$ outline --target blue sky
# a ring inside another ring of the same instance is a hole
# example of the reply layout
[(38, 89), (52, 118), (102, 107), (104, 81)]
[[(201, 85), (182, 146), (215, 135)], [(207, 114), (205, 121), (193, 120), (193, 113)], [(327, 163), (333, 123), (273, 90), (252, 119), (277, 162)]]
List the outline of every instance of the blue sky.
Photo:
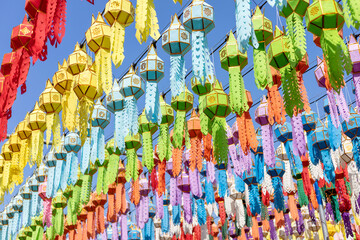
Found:
[[(95, 0), (95, 6), (84, 0), (70, 0), (67, 4), (67, 14), (66, 33), (61, 44), (56, 48), (48, 46), (48, 59), (44, 62), (37, 61), (35, 66), (31, 66), (29, 72), (27, 80), (27, 91), (24, 95), (20, 95), (20, 90), (12, 110), (12, 117), (9, 121), (8, 126), (8, 133), (11, 134), (19, 122), (23, 120), (27, 112), (31, 111), (40, 94), (44, 90), (47, 79), (52, 77), (57, 70), (57, 63), (62, 61), (72, 52), (77, 41), (82, 42), (85, 37), (85, 32), (89, 27), (91, 23), (91, 14), (95, 15), (103, 10), (107, 1), (103, 0)], [(208, 39), (210, 50), (214, 49), (218, 44), (223, 42), (226, 35), (229, 31), (235, 27), (235, 5), (233, 0), (207, 0), (207, 2), (214, 7), (215, 21), (215, 29), (208, 34)], [(1, 34), (0, 39), (0, 56), (11, 51), (10, 44), (10, 39), (12, 28), (20, 24), (25, 14), (24, 5), (25, 1), (15, 0), (13, 1), (2, 1), (2, 9), (4, 10), (0, 16), (0, 30)], [(147, 43), (139, 44), (135, 37), (135, 23), (134, 23), (126, 29), (125, 42), (125, 59), (122, 66), (117, 69), (113, 69), (113, 73), (115, 77), (120, 77), (127, 71), (131, 63), (135, 61), (151, 42), (150, 37)], [(183, 0), (183, 7), (179, 4), (174, 4), (172, 0), (154, 0), (159, 22), (160, 30), (165, 30), (170, 22), (171, 16), (178, 12), (191, 1)], [(305, 84), (310, 101), (318, 98), (325, 94), (325, 90), (318, 87), (312, 70), (304, 75)], [(159, 82), (159, 90), (165, 93), (169, 88), (169, 55), (165, 53), (161, 47), (161, 40), (157, 45), (158, 54), (165, 62), (165, 77)], [(312, 34), (306, 31), (307, 44), (307, 48), (309, 55), (310, 67), (316, 63), (316, 56), (322, 56), (322, 51), (312, 41)], [(260, 91), (255, 86), (253, 73), (251, 70), (244, 78), (246, 88), (251, 91), (254, 102), (257, 102), (266, 91)], [(276, 9), (265, 4), (263, 10), (265, 9), (265, 16), (272, 20), (274, 28), (276, 24), (282, 27), (285, 23), (285, 19), (278, 17)], [(228, 86), (228, 73), (220, 67), (218, 50), (213, 56), (217, 76), (224, 86)], [(344, 93), (348, 101), (355, 99), (351, 91), (352, 85), (349, 83)], [(252, 68), (252, 51), (251, 47), (248, 53), (249, 63), (242, 72), (244, 73), (248, 71)], [(311, 105), (313, 111), (320, 111), (320, 115), (323, 116), (322, 106), (324, 101), (319, 101), (318, 104)], [(111, 136), (113, 131), (113, 123), (110, 123), (105, 132), (106, 138)], [(191, 70), (191, 54), (190, 52), (185, 56), (187, 69)], [(250, 8), (255, 9), (256, 4), (262, 5), (266, 0), (252, 0)], [(31, 169), (27, 166), (24, 171), (24, 178), (28, 177), (33, 172), (34, 168)], [(145, 95), (138, 102), (139, 112), (144, 106)], [(345, 37), (349, 35), (351, 31), (345, 27), (344, 32)], [(5, 202), (7, 204), (13, 194), (5, 196)], [(254, 119), (254, 108), (252, 108), (250, 112)], [(186, 84), (190, 84), (190, 77), (187, 77)], [(170, 103), (170, 95), (168, 95), (167, 102)], [(44, 154), (48, 151), (45, 145)], [(5, 206), (2, 203), (0, 210)], [(132, 0), (135, 6), (136, 1)]]

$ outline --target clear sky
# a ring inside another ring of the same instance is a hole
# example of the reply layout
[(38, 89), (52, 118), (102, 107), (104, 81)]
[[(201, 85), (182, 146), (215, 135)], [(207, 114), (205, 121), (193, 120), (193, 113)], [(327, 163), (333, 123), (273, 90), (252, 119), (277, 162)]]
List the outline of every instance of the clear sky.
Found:
[[(12, 133), (19, 122), (23, 120), (27, 112), (31, 111), (40, 94), (44, 90), (47, 79), (52, 77), (57, 70), (57, 63), (71, 54), (77, 41), (82, 42), (85, 37), (85, 32), (91, 24), (91, 14), (102, 12), (107, 1), (103, 0), (95, 0), (95, 6), (84, 0), (70, 0), (67, 4), (67, 15), (66, 32), (62, 42), (56, 49), (48, 44), (48, 59), (44, 62), (37, 61), (35, 66), (31, 66), (29, 72), (27, 80), (27, 92), (23, 95), (19, 93), (12, 109), (12, 116), (8, 124), (8, 134)], [(235, 27), (235, 5), (233, 0), (207, 0), (206, 2), (214, 7), (215, 21), (215, 29), (208, 34), (209, 49), (214, 49), (223, 42), (227, 33)], [(0, 19), (0, 57), (11, 51), (10, 44), (11, 29), (21, 23), (25, 13), (24, 6), (25, 0), (14, 0), (12, 1), (2, 1)], [(147, 43), (139, 44), (135, 37), (135, 23), (126, 28), (125, 53), (125, 59), (122, 66), (115, 70), (113, 67), (113, 75), (118, 78), (123, 75), (128, 69), (131, 63), (135, 61), (151, 42), (150, 37)], [(191, 1), (183, 0), (183, 5), (174, 4), (172, 0), (154, 0), (159, 22), (160, 30), (165, 30), (168, 26), (171, 16), (180, 12), (183, 7), (188, 5)], [(325, 94), (325, 90), (318, 87), (312, 70), (304, 75), (305, 84), (310, 101), (318, 98)], [(157, 45), (158, 54), (165, 62), (165, 78), (159, 82), (159, 90), (164, 92), (169, 89), (169, 55), (162, 50), (161, 39)], [(310, 66), (316, 65), (316, 56), (322, 56), (322, 51), (312, 41), (313, 35), (306, 31), (307, 44)], [(261, 96), (268, 92), (258, 90), (255, 85), (253, 71), (250, 71), (244, 78), (246, 88), (251, 92), (255, 104)], [(265, 4), (263, 8), (266, 17), (273, 21), (273, 26), (278, 25), (282, 27), (285, 23), (285, 19), (276, 14), (277, 10)], [(220, 67), (218, 50), (213, 56), (217, 76), (224, 86), (228, 86), (228, 73)], [(311, 105), (314, 112), (320, 111), (320, 116), (324, 115), (322, 108), (323, 100)], [(252, 47), (248, 53), (249, 62), (243, 71), (243, 74), (252, 69)], [(352, 87), (350, 81), (344, 93), (349, 102), (349, 94), (352, 102), (354, 97), (351, 91)], [(106, 138), (111, 136), (113, 131), (113, 122), (111, 122), (105, 131)], [(186, 56), (186, 69), (191, 70), (191, 51)], [(255, 5), (261, 5), (267, 0), (251, 0), (251, 8), (255, 9)], [(31, 169), (27, 166), (24, 172), (24, 179), (33, 173), (34, 168)], [(139, 112), (144, 106), (145, 94), (138, 102)], [(344, 37), (348, 36), (352, 31), (344, 27)], [(9, 202), (12, 195), (5, 196), (5, 203)], [(253, 119), (255, 106), (250, 112)], [(190, 76), (185, 83), (190, 84)], [(166, 100), (170, 103), (170, 94)], [(45, 145), (44, 154), (48, 151)], [(5, 207), (2, 203), (0, 210)], [(136, 0), (131, 1), (136, 5)], [(233, 120), (228, 123), (233, 124)], [(17, 187), (14, 193), (18, 191)]]

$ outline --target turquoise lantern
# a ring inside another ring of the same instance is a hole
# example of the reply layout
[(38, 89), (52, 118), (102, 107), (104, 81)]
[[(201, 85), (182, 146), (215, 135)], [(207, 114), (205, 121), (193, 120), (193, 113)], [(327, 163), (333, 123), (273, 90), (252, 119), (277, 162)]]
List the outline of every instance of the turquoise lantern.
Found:
[(256, 173), (256, 167), (257, 166), (253, 165), (250, 170), (251, 171), (247, 171), (243, 174), (243, 178), (244, 182), (248, 185), (249, 189), (250, 206), (250, 210), (253, 215), (256, 216), (256, 214), (261, 214), (261, 203), (260, 201), (259, 188)]
[[(340, 148), (341, 144), (341, 128), (338, 126), (337, 128), (334, 124), (332, 120), (330, 109), (329, 102), (328, 98), (325, 98), (324, 103), (324, 110), (327, 114), (327, 124), (329, 135), (330, 148), (333, 150)], [(337, 106), (335, 104), (335, 109), (337, 109), (336, 111), (338, 111)]]
[[(47, 155), (46, 154), (45, 162), (47, 169), (46, 174), (47, 178), (46, 182), (47, 182), (46, 192), (46, 196), (47, 198), (51, 198), (54, 197), (59, 185), (56, 186), (55, 181), (56, 167), (57, 161), (64, 161), (62, 160), (57, 160), (54, 153), (54, 149), (53, 147)], [(60, 183), (60, 179), (58, 179), (59, 184)], [(63, 145), (61, 145), (61, 148), (63, 148)], [(66, 153), (65, 155), (64, 154), (66, 160)], [(61, 156), (61, 155), (62, 154), (58, 155)]]
[(104, 163), (105, 159), (105, 142), (104, 129), (110, 122), (110, 111), (106, 109), (102, 102), (103, 101), (98, 100), (95, 105), (92, 113), (91, 130), (91, 150), (90, 159), (93, 164), (95, 163), (98, 158), (100, 164), (102, 165)]
[(11, 239), (17, 239), (15, 238), (21, 228), (21, 215), (23, 208), (23, 200), (19, 194), (15, 196), (12, 201), (12, 207), (14, 212), (14, 216), (12, 220), (13, 232), (13, 238)]
[(0, 221), (2, 225), (2, 228), (1, 233), (2, 239), (8, 240), (7, 239), (7, 238), (9, 234), (9, 221), (7, 216), (6, 215), (6, 210), (4, 210), (2, 214), (1, 212), (0, 219)]
[(40, 209), (40, 202), (41, 204), (40, 198), (38, 194), (39, 188), (39, 183), (35, 177), (35, 175), (32, 175), (29, 180), (28, 183), (29, 183), (29, 187), (32, 193), (31, 196), (31, 210), (30, 214), (31, 218), (36, 216), (39, 213)]
[(312, 148), (313, 152), (314, 160), (314, 165), (318, 165), (319, 159), (324, 165), (325, 180), (328, 182), (334, 182), (335, 180), (335, 171), (331, 158), (330, 153), (330, 149), (329, 134), (327, 128), (318, 120), (316, 129), (315, 130), (311, 135)]
[(163, 196), (163, 217), (161, 221), (161, 228), (163, 233), (168, 233), (170, 230), (170, 216), (168, 207), (170, 203), (170, 200), (168, 192), (166, 190), (166, 192)]
[(139, 240), (141, 239), (140, 232), (139, 230), (135, 229), (134, 229), (130, 231), (128, 235), (128, 239), (131, 240)]
[[(260, 130), (259, 128), (256, 132), (256, 136), (258, 143), (258, 145), (255, 152), (252, 148), (250, 148), (254, 155), (255, 167), (256, 165), (255, 172), (257, 180), (258, 183), (261, 184), (264, 178), (264, 167), (265, 167), (264, 163), (263, 146), (261, 134)], [(238, 147), (240, 147), (239, 145)]]
[(200, 84), (204, 86), (206, 85), (206, 79), (212, 84), (214, 80), (214, 72), (207, 41), (206, 36), (215, 26), (214, 23), (214, 10), (212, 6), (208, 4), (203, 0), (193, 0), (191, 4), (184, 10), (183, 19), (183, 24), (186, 30), (191, 32), (192, 59), (193, 73), (192, 86)]
[(120, 87), (117, 80), (115, 79), (112, 89), (106, 98), (107, 104), (107, 109), (115, 115), (114, 139), (114, 149), (118, 148), (121, 152), (125, 152), (125, 142), (126, 130), (123, 126), (124, 122), (126, 121), (125, 117), (124, 104), (124, 98), (122, 94), (120, 92)]
[(342, 129), (345, 135), (351, 139), (353, 146), (353, 157), (356, 164), (358, 170), (360, 170), (360, 116), (351, 106), (350, 113), (350, 117), (348, 122), (344, 121), (342, 123)]
[(165, 51), (170, 55), (170, 85), (172, 97), (178, 96), (181, 92), (185, 85), (185, 76), (186, 72), (184, 55), (189, 51), (191, 47), (190, 42), (190, 32), (186, 31), (184, 27), (179, 20), (176, 14), (171, 19), (170, 27), (163, 32), (162, 37), (162, 46)]
[(284, 199), (282, 182), (282, 178), (285, 172), (285, 165), (283, 161), (278, 158), (277, 158), (273, 167), (268, 167), (267, 169), (267, 173), (271, 176), (272, 180), (272, 184), (274, 189), (274, 206), (278, 212), (286, 210), (285, 209), (285, 204)]
[(143, 229), (143, 238), (146, 240), (150, 240), (155, 239), (155, 233), (154, 222), (153, 218), (155, 217), (156, 211), (156, 206), (152, 203), (154, 202), (150, 201), (149, 208), (149, 218), (145, 225), (145, 226)]
[(152, 123), (156, 123), (161, 124), (162, 117), (161, 112), (160, 106), (160, 102), (159, 98), (160, 98), (158, 87), (158, 83), (164, 76), (164, 64), (163, 60), (158, 57), (155, 47), (152, 43), (145, 59), (140, 62), (140, 75), (142, 79), (146, 80), (145, 109), (146, 116), (148, 120)]
[(67, 156), (67, 152), (64, 147), (65, 137), (66, 136), (63, 136), (61, 141), (61, 145), (59, 150), (58, 151), (52, 150), (54, 152), (53, 156), (51, 155), (51, 151), (50, 152), (48, 158), (50, 158), (50, 162), (54, 161), (53, 160), (53, 157), (54, 156), (56, 160), (55, 177), (53, 183), (54, 181), (54, 186), (52, 191), (51, 190), (47, 190), (47, 195), (48, 193), (52, 192), (52, 196), (53, 197), (55, 197), (56, 193), (60, 188), (63, 177), (65, 170)]
[(145, 82), (137, 75), (133, 65), (132, 65), (129, 70), (127, 74), (121, 79), (120, 84), (120, 92), (124, 98), (124, 110), (125, 114), (123, 126), (126, 130), (125, 137), (129, 132), (133, 135), (138, 134), (138, 117), (137, 100), (144, 94)]
[(286, 122), (282, 125), (277, 124), (275, 127), (274, 131), (277, 138), (280, 142), (284, 143), (285, 148), (287, 156), (289, 160), (292, 171), (292, 173), (294, 176), (301, 173), (303, 169), (302, 163), (300, 158), (299, 156), (294, 154), (293, 147), (294, 149), (293, 142), (292, 125), (287, 122)]
[(68, 185), (75, 185), (78, 179), (78, 159), (77, 154), (81, 147), (81, 140), (78, 134), (79, 133), (71, 132), (66, 135), (64, 142), (64, 147), (67, 152), (65, 169), (64, 170), (61, 181), (61, 188), (64, 192), (67, 186)]

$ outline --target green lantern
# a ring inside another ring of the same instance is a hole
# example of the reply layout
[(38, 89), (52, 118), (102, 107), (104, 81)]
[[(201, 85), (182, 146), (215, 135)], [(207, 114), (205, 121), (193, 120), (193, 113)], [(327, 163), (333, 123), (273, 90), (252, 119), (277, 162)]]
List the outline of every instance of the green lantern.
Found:
[(269, 62), (266, 51), (266, 46), (273, 40), (273, 36), (272, 23), (269, 19), (265, 17), (258, 6), (257, 6), (254, 14), (252, 18), (252, 21), (254, 29), (259, 45), (258, 49), (253, 49), (254, 66), (254, 70), (255, 82), (258, 89), (264, 90), (267, 85), (271, 84), (271, 74)]
[(106, 178), (105, 176), (106, 181), (106, 185), (112, 184), (114, 181), (115, 183), (118, 173), (120, 157), (121, 153), (118, 147), (115, 147), (115, 139), (113, 138), (109, 140), (105, 147), (109, 156), (108, 165), (106, 173)]
[(320, 41), (328, 71), (329, 82), (331, 86), (335, 91), (339, 91), (344, 85), (344, 79), (343, 81), (344, 74), (342, 69), (345, 69), (348, 75), (352, 69), (352, 65), (348, 49), (343, 40), (338, 33), (342, 28), (344, 24), (344, 18), (341, 6), (334, 0), (316, 0), (309, 6), (305, 16), (306, 20), (307, 29), (316, 36), (320, 37)]
[(270, 45), (268, 53), (268, 57), (270, 62), (270, 65), (277, 69), (279, 69), (281, 74), (282, 79), (281, 80), (283, 87), (285, 106), (286, 113), (291, 117), (293, 117), (294, 109), (299, 110), (303, 109), (303, 104), (299, 86), (298, 79), (296, 74), (294, 56), (293, 50), (291, 47), (290, 41), (286, 35), (276, 26), (274, 37), (274, 39)]
[(204, 113), (210, 118), (213, 122), (211, 127), (214, 147), (214, 156), (217, 161), (217, 165), (223, 164), (227, 165), (228, 157), (228, 145), (226, 131), (226, 118), (231, 112), (229, 104), (229, 96), (224, 92), (221, 84), (216, 80), (213, 86), (213, 90), (208, 94), (206, 96), (201, 104), (203, 104)]
[(160, 161), (163, 161), (164, 159), (169, 160), (171, 156), (171, 145), (169, 131), (169, 126), (173, 123), (174, 119), (174, 115), (173, 110), (171, 106), (165, 102), (164, 96), (160, 96), (160, 105), (162, 117), (162, 119), (159, 129), (160, 127), (160, 132), (157, 151), (158, 149), (158, 154)]
[[(84, 174), (80, 176), (81, 180), (82, 180), (81, 193), (80, 203), (83, 205), (86, 205), (89, 201), (90, 200), (91, 188), (93, 176), (96, 172), (96, 169), (95, 164), (91, 163), (90, 162), (90, 167), (86, 170)], [(81, 210), (80, 211), (81, 213)]]
[(52, 224), (54, 225), (54, 229), (56, 234), (61, 236), (64, 232), (64, 215), (63, 211), (64, 209), (67, 205), (67, 199), (64, 195), (62, 191), (60, 191), (62, 190), (58, 191), (56, 196), (55, 197), (52, 202), (53, 210)]
[(146, 116), (145, 109), (144, 109), (143, 113), (140, 115), (139, 120), (139, 132), (142, 136), (143, 144), (143, 153), (142, 160), (143, 166), (144, 166), (151, 172), (154, 166), (153, 149), (152, 135), (158, 130), (158, 126), (156, 124), (149, 121)]
[(132, 135), (128, 134), (125, 138), (125, 145), (127, 158), (126, 171), (125, 177), (128, 182), (132, 178), (135, 182), (139, 176), (139, 172), (137, 160), (137, 155), (136, 151), (141, 147), (141, 142), (140, 135), (138, 132), (136, 135)]
[(173, 143), (174, 148), (181, 148), (183, 144), (184, 134), (185, 129), (187, 128), (186, 119), (186, 114), (192, 109), (193, 105), (194, 98), (192, 93), (188, 90), (186, 86), (185, 85), (182, 92), (177, 96), (172, 98), (171, 105), (173, 109), (177, 112), (175, 120), (173, 136), (172, 145)]
[(303, 58), (306, 53), (306, 45), (305, 30), (303, 24), (303, 18), (309, 5), (309, 0), (287, 0), (287, 4), (280, 13), (280, 15), (286, 18), (287, 28), (287, 35), (290, 41), (289, 42), (294, 50), (296, 61), (297, 63)]
[(229, 86), (230, 104), (231, 110), (240, 116), (250, 108), (247, 103), (246, 90), (244, 85), (244, 81), (241, 74), (241, 70), (246, 66), (248, 62), (246, 53), (244, 54), (240, 52), (237, 42), (231, 30), (229, 37), (225, 46), (219, 52), (220, 56), (221, 66), (224, 69), (229, 72)]

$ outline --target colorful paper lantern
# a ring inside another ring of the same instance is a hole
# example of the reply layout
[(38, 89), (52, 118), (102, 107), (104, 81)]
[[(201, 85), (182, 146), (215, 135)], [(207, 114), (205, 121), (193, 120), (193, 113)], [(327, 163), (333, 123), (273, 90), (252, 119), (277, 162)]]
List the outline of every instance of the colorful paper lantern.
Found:
[(160, 126), (159, 125), (160, 132), (157, 151), (161, 163), (164, 159), (169, 160), (171, 156), (171, 145), (169, 131), (169, 126), (173, 123), (174, 119), (174, 115), (173, 110), (170, 105), (165, 102), (165, 98), (164, 96), (160, 96), (160, 104), (162, 119)]
[(78, 161), (77, 154), (81, 147), (81, 142), (80, 138), (78, 134), (73, 132), (69, 132), (65, 137), (64, 142), (64, 147), (67, 152), (66, 157), (66, 163), (63, 175), (62, 174), (61, 184), (61, 188), (64, 192), (68, 185), (74, 185), (78, 179)]
[(127, 151), (126, 154), (127, 154), (126, 175), (126, 180), (129, 181), (131, 177), (134, 181), (136, 181), (139, 175), (139, 170), (137, 160), (137, 156), (136, 151), (142, 146), (140, 137), (140, 133), (135, 135), (127, 135), (125, 138), (125, 147)]
[(156, 41), (160, 37), (158, 21), (156, 14), (154, 2), (153, 0), (149, 0), (151, 1), (141, 2), (143, 1), (137, 2), (136, 9), (136, 16), (135, 20), (136, 22), (135, 26), (136, 30), (136, 35), (135, 35), (140, 44), (147, 41), (149, 35)]

